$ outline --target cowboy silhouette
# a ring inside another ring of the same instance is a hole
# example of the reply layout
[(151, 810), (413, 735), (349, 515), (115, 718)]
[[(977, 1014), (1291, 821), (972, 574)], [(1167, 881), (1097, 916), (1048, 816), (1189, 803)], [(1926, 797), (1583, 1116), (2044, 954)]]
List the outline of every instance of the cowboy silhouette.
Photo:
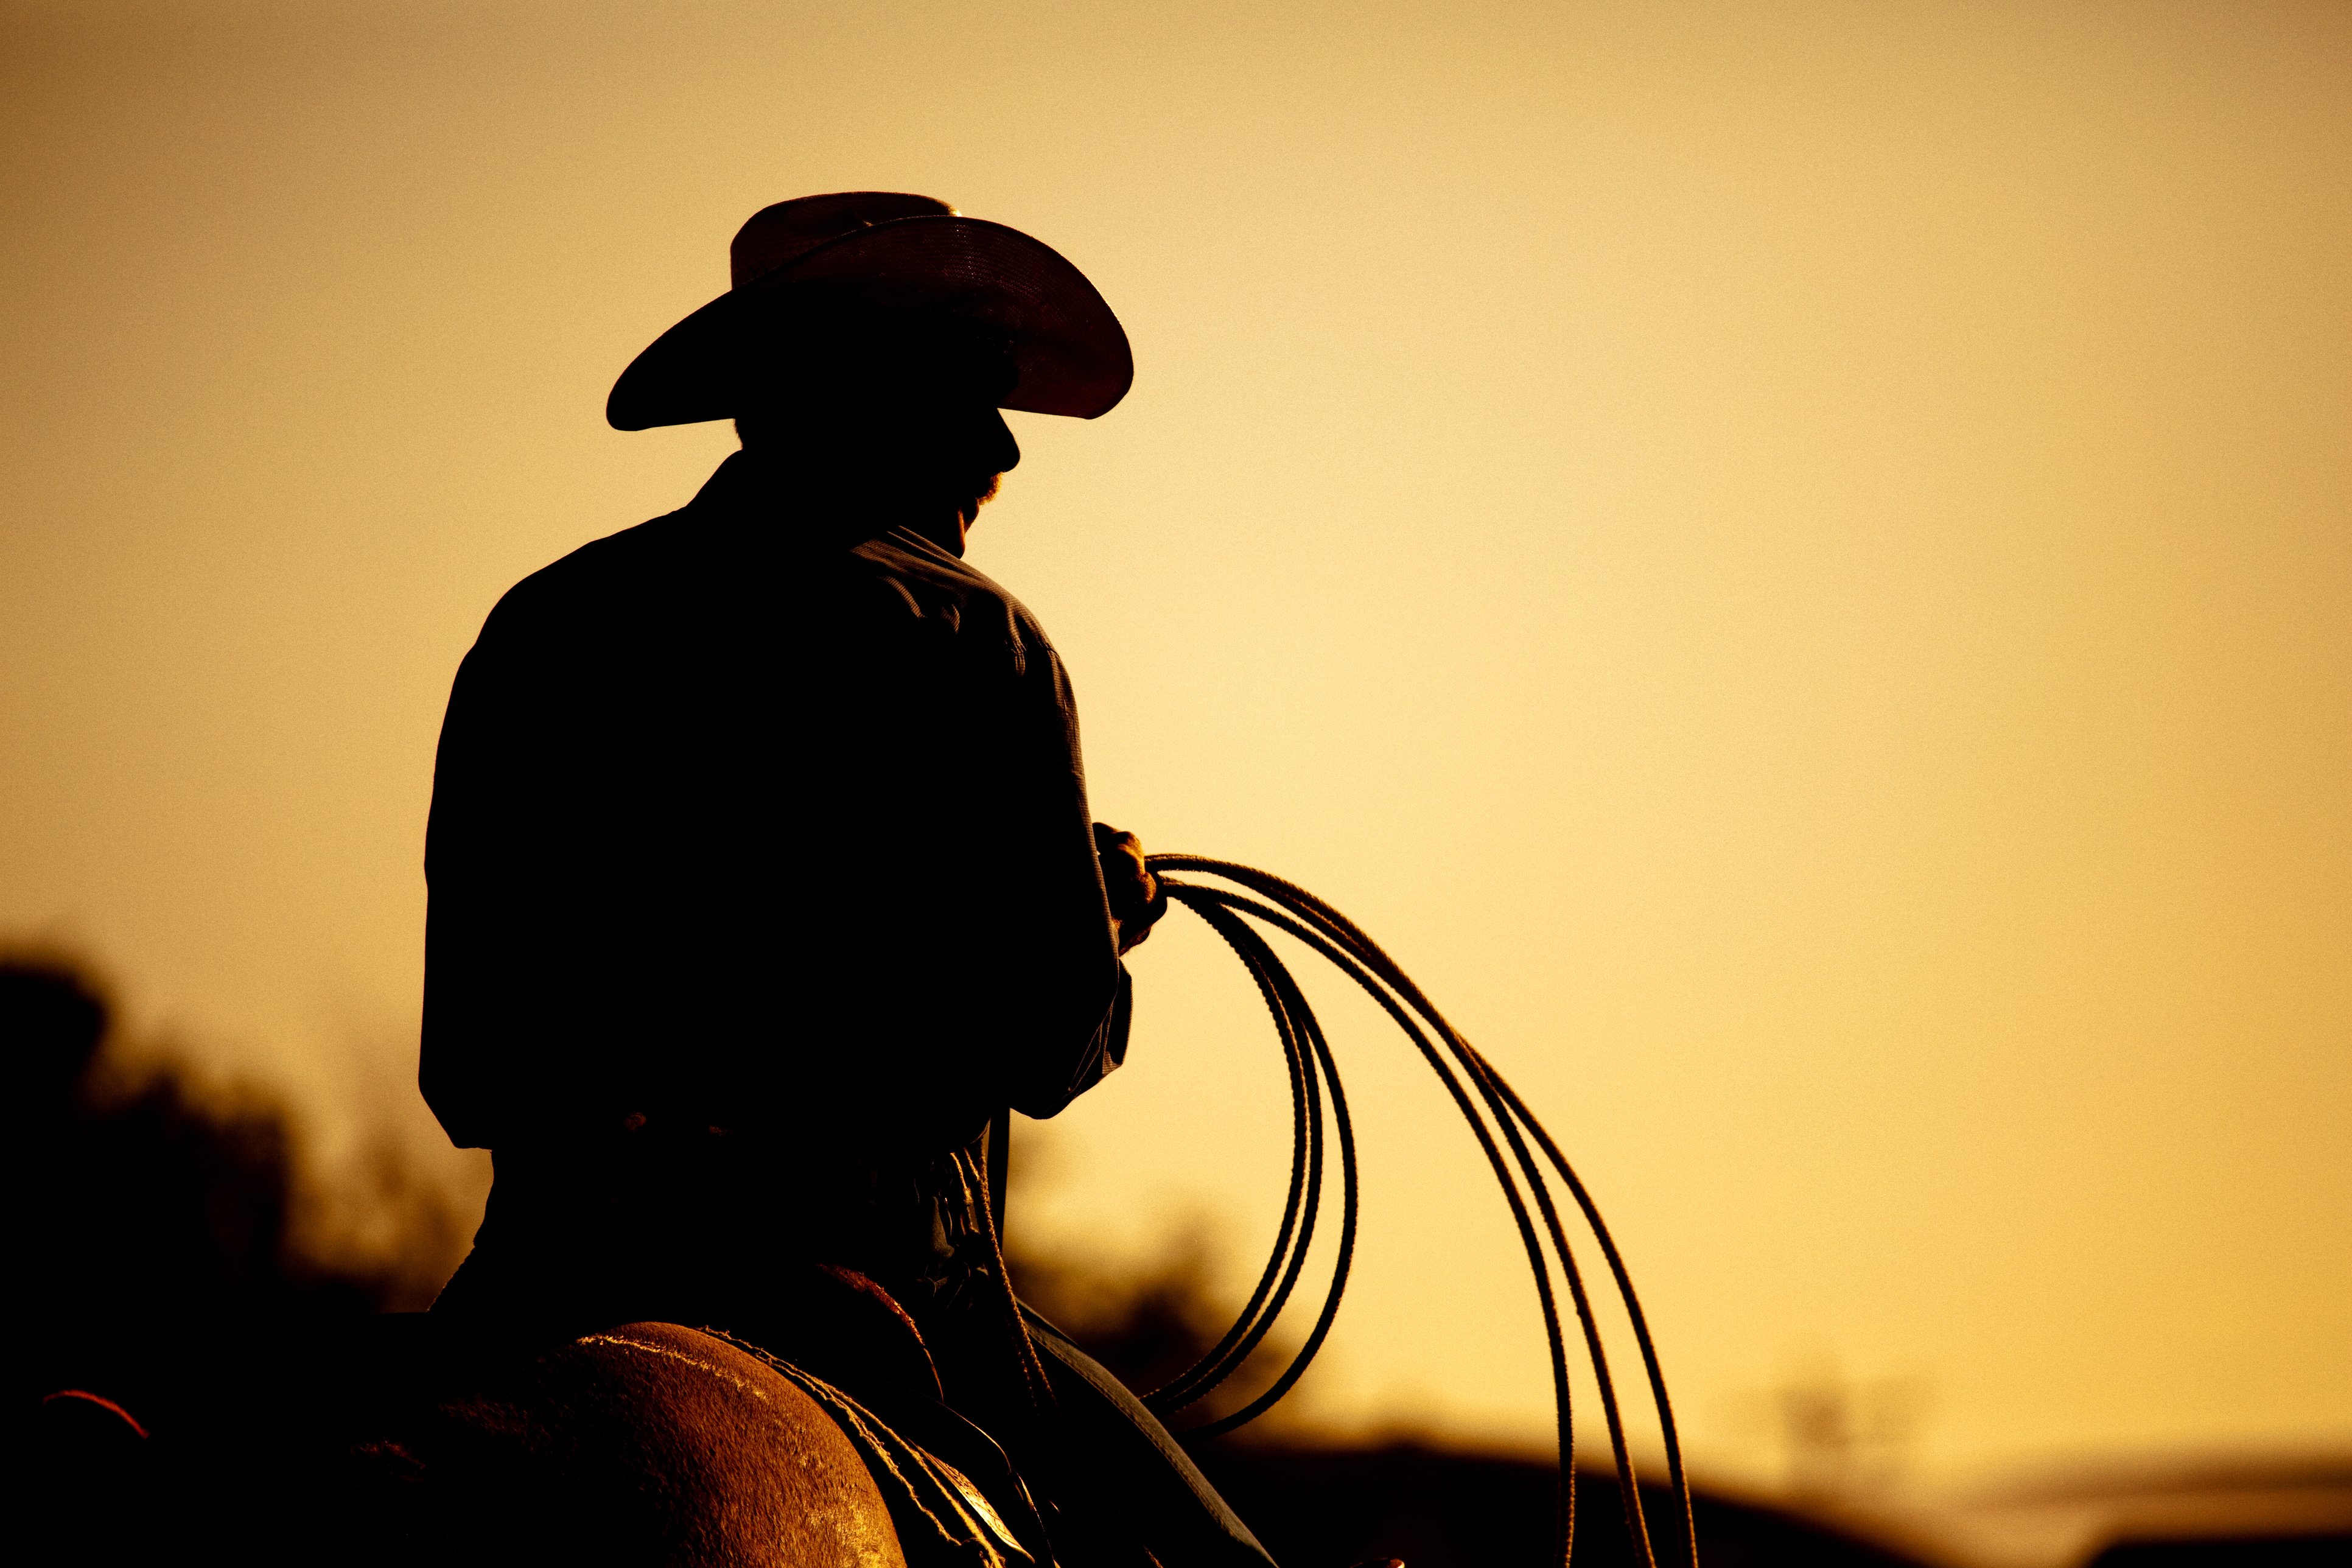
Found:
[(1050, 1117), (1120, 1063), (1131, 995), (1121, 961), (1162, 910), (1136, 839), (1091, 821), (1069, 678), (1034, 616), (963, 559), (965, 534), (1019, 455), (1002, 408), (1095, 418), (1118, 403), (1133, 376), (1124, 330), (1080, 271), (1040, 241), (916, 195), (855, 193), (791, 200), (758, 212), (733, 239), (730, 289), (660, 336), (619, 377), (606, 412), (622, 430), (731, 417), (743, 441), (685, 508), (583, 547), (515, 585), (494, 608), (457, 675), (439, 747), (426, 852), (430, 896), (420, 1086), (453, 1141), (492, 1150), (497, 1173), (484, 1226), (435, 1314), (529, 1336), (651, 1319), (719, 1329), (847, 1390), (919, 1444), (967, 1422), (1002, 1450), (1060, 1561), (1266, 1563), (1263, 1552), (1132, 1395), (1013, 1300), (996, 1239), (1007, 1110)]

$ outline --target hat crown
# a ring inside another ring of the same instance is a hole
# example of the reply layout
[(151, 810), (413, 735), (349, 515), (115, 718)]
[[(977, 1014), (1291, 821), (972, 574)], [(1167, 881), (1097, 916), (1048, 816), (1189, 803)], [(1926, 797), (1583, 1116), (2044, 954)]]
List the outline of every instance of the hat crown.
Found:
[(956, 216), (954, 207), (935, 198), (908, 193), (850, 192), (802, 197), (775, 204), (754, 214), (739, 230), (730, 246), (730, 282), (740, 290), (793, 263), (822, 246), (869, 226), (910, 217)]

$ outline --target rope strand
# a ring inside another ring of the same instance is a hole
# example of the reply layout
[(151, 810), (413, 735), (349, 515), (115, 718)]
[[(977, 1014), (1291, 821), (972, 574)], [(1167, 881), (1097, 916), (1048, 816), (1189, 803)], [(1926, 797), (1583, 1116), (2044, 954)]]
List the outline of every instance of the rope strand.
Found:
[[(1215, 931), (1248, 969), (1276, 1026), (1292, 1077), (1294, 1138), (1291, 1188), (1266, 1268), (1233, 1328), (1193, 1367), (1146, 1398), (1154, 1409), (1171, 1413), (1194, 1403), (1231, 1376), (1264, 1339), (1293, 1292), (1312, 1239), (1324, 1173), (1322, 1106), (1328, 1102), (1340, 1155), (1343, 1216), (1332, 1279), (1313, 1330), (1287, 1369), (1265, 1392), (1233, 1414), (1178, 1434), (1188, 1440), (1232, 1430), (1262, 1414), (1293, 1387), (1328, 1335), (1349, 1276), (1357, 1224), (1358, 1185), (1353, 1134), (1336, 1066), (1320, 1026), (1289, 970), (1244, 916), (1283, 931), (1318, 952), (1370, 994), (1409, 1037), (1440, 1079), (1475, 1138), (1505, 1196), (1534, 1275), (1553, 1375), (1559, 1459), (1558, 1557), (1566, 1565), (1572, 1552), (1575, 1520), (1575, 1449), (1565, 1337), (1550, 1274), (1555, 1261), (1567, 1286), (1599, 1387), (1630, 1539), (1646, 1568), (1657, 1562), (1596, 1316), (1544, 1171), (1547, 1163), (1565, 1185), (1601, 1252), (1634, 1333), (1660, 1425), (1688, 1567), (1698, 1563), (1691, 1499), (1678, 1435), (1653, 1337), (1620, 1251), (1586, 1188), (1555, 1142), (1497, 1070), (1454, 1029), (1397, 963), (1348, 917), (1302, 888), (1254, 868), (1188, 855), (1154, 855), (1146, 862), (1171, 899), (1190, 908)], [(1175, 871), (1207, 873), (1258, 896), (1170, 877)]]

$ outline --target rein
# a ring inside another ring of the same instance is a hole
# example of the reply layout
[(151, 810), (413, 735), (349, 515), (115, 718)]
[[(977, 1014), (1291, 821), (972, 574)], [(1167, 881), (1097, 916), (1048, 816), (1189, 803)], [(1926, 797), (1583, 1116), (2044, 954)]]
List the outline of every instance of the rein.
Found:
[[(1234, 1414), (1180, 1431), (1188, 1441), (1231, 1431), (1259, 1416), (1291, 1390), (1324, 1343), (1345, 1291), (1358, 1223), (1357, 1153), (1344, 1094), (1325, 1035), (1295, 979), (1251, 920), (1284, 932), (1315, 950), (1364, 989), (1410, 1038), (1445, 1088), (1485, 1153), (1511, 1212), (1530, 1264), (1545, 1323), (1555, 1396), (1559, 1473), (1557, 1511), (1558, 1560), (1570, 1562), (1575, 1528), (1574, 1439), (1566, 1342), (1552, 1279), (1553, 1258), (1567, 1286), (1599, 1386), (1628, 1533), (1646, 1568), (1657, 1563), (1597, 1321), (1546, 1172), (1546, 1162), (1570, 1195), (1608, 1265), (1639, 1346), (1658, 1417), (1689, 1568), (1698, 1563), (1690, 1494), (1672, 1409), (1649, 1328), (1622, 1258), (1589, 1193), (1555, 1142), (1498, 1072), (1442, 1016), (1411, 978), (1360, 928), (1313, 893), (1255, 868), (1191, 855), (1158, 853), (1145, 862), (1167, 897), (1197, 913), (1240, 957), (1267, 1007), (1289, 1064), (1295, 1145), (1287, 1198), (1267, 1264), (1244, 1309), (1225, 1335), (1195, 1365), (1143, 1398), (1163, 1418), (1192, 1405), (1231, 1376), (1267, 1334), (1300, 1278), (1326, 1186), (1326, 1105), (1339, 1154), (1341, 1215), (1334, 1271), (1314, 1326), (1289, 1366), (1265, 1392)], [(1210, 876), (1234, 887), (1177, 879), (1171, 871)]]

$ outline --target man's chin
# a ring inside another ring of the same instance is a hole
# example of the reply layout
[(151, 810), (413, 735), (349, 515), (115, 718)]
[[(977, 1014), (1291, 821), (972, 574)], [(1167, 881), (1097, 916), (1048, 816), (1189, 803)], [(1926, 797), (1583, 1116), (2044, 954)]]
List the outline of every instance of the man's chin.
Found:
[(966, 487), (955, 504), (968, 529), (975, 522), (982, 508), (998, 495), (1002, 475), (990, 477), (984, 488), (976, 489)]

